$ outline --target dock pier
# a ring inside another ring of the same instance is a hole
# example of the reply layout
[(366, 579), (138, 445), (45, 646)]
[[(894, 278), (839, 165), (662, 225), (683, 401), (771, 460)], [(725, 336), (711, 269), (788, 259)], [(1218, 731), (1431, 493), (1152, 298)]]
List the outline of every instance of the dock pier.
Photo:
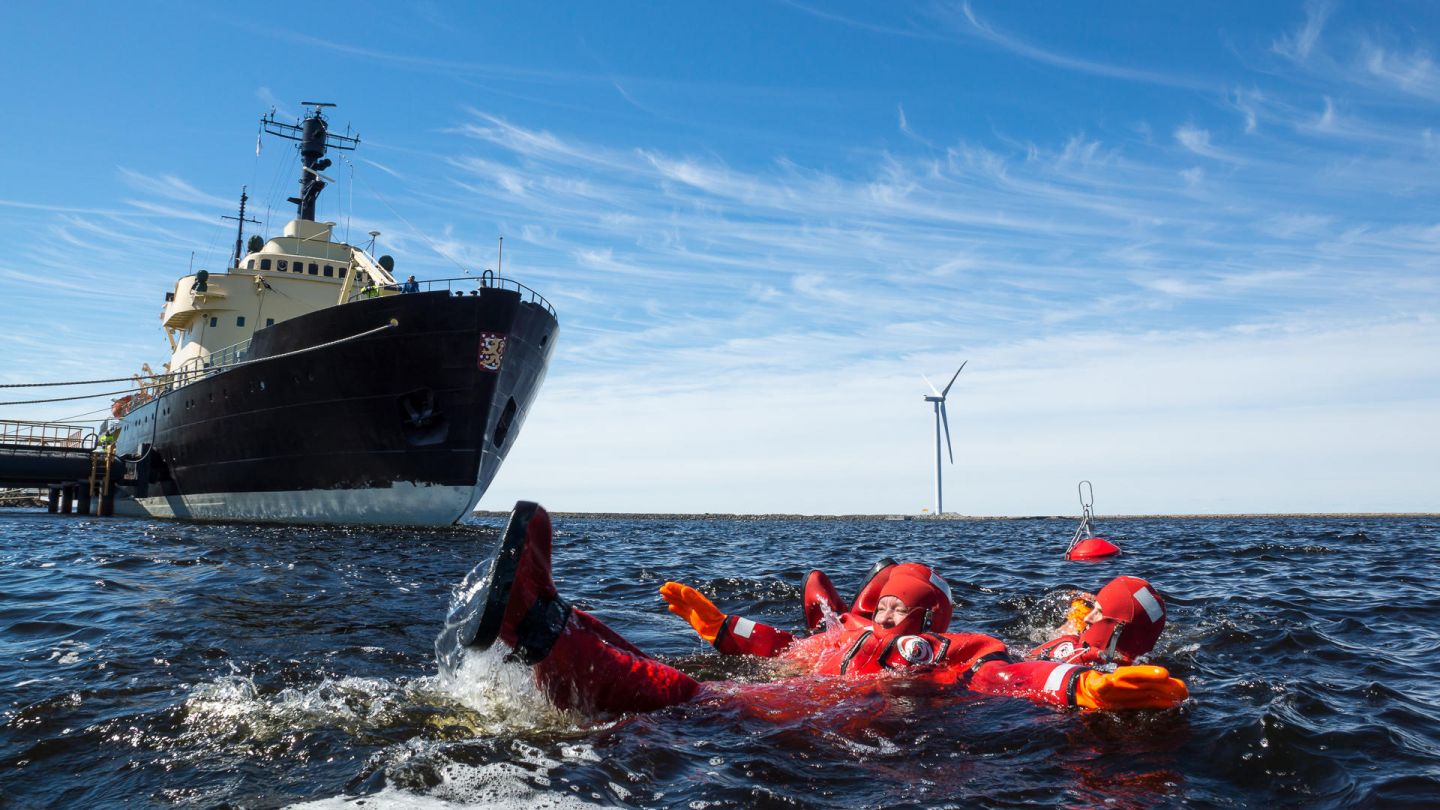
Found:
[(0, 486), (44, 488), (48, 490), (48, 511), (53, 514), (113, 515), (115, 492), (122, 475), (115, 475), (116, 460), (113, 444), (101, 444), (99, 435), (90, 425), (7, 420), (0, 420)]

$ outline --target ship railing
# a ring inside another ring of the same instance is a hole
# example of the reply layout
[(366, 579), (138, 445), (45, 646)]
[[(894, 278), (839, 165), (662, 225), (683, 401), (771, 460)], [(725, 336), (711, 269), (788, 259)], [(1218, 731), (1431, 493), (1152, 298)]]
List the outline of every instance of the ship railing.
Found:
[(172, 372), (168, 383), (161, 388), (161, 393), (166, 393), (196, 380), (224, 370), (229, 367), (243, 362), (247, 359), (251, 342), (251, 338), (216, 351), (202, 357), (196, 357), (186, 361), (177, 369)]
[(0, 445), (9, 450), (60, 451), (90, 451), (96, 446), (97, 436), (92, 426), (87, 425), (13, 420), (0, 420)]
[[(527, 301), (543, 308), (553, 317), (558, 317), (555, 310), (548, 300), (531, 288), (515, 280), (497, 276), (488, 270), (480, 275), (417, 281), (415, 292), (427, 292), (446, 291), (456, 296), (479, 295), (488, 289), (507, 289), (519, 292), (523, 301)], [(352, 292), (346, 303), (364, 299), (404, 294), (405, 282), (399, 282), (395, 284), (370, 287)]]

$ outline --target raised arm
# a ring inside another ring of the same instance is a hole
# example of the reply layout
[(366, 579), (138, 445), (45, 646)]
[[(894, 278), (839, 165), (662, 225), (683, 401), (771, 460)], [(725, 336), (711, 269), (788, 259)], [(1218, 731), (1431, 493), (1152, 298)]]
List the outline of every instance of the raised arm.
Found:
[(709, 642), (722, 654), (775, 657), (793, 642), (794, 638), (790, 633), (735, 615), (725, 615), (707, 598), (697, 590), (677, 582), (667, 582), (660, 589), (660, 593), (667, 603), (670, 611), (688, 622), (701, 638)]

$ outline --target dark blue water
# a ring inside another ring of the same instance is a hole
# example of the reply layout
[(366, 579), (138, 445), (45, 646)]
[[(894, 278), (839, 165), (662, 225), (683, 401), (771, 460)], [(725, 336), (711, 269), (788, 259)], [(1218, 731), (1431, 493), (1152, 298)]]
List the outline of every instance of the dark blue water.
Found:
[[(546, 709), (519, 666), (476, 655), (454, 680), (439, 676), (432, 646), (454, 587), (496, 535), (500, 520), (442, 531), (282, 528), (66, 518), (4, 510), (0, 520), (0, 807), (103, 806), (269, 807), (312, 801), (328, 806), (944, 807), (949, 806), (1271, 807), (1436, 806), (1440, 799), (1440, 522), (1432, 518), (1139, 520), (1100, 523), (1126, 552), (1117, 560), (1082, 565), (1059, 559), (1073, 526), (1059, 521), (919, 522), (774, 522), (558, 519), (555, 568), (561, 592), (647, 649), (697, 676), (731, 680), (726, 697), (591, 727)], [(1193, 698), (1179, 710), (1128, 714), (1066, 712), (1015, 700), (894, 685), (884, 690), (833, 693), (807, 713), (771, 717), (754, 707), (782, 691), (803, 697), (803, 684), (773, 683), (765, 668), (717, 657), (665, 609), (655, 590), (668, 578), (697, 585), (725, 609), (791, 628), (799, 623), (799, 582), (811, 567), (823, 568), (848, 595), (871, 563), (885, 555), (931, 562), (951, 580), (958, 601), (954, 629), (984, 631), (1025, 650), (1059, 614), (1046, 593), (1066, 585), (1094, 589), (1119, 572), (1149, 577), (1169, 599), (1170, 623), (1152, 658), (1188, 682)]]

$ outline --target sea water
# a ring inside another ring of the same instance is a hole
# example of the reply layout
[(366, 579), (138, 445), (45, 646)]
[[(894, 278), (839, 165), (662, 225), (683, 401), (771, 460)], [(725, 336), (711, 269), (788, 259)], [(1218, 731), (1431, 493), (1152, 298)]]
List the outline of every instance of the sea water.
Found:
[[(1436, 806), (1440, 799), (1440, 520), (1433, 518), (1291, 518), (1102, 520), (1099, 527), (1124, 553), (1097, 564), (1060, 559), (1074, 525), (1058, 520), (928, 521), (788, 521), (556, 518), (555, 573), (561, 593), (658, 657), (717, 685), (709, 700), (594, 724), (550, 709), (525, 670), (494, 652), (468, 656), (455, 674), (441, 674), (432, 647), (455, 587), (497, 536), (503, 519), (478, 520), (449, 530), (296, 528), (67, 517), (4, 509), (0, 527), (0, 806), (397, 807), (666, 807), (1227, 806)], [(1148, 577), (1167, 599), (1170, 621), (1151, 659), (1187, 681), (1192, 697), (1180, 710), (1137, 713), (1083, 712), (894, 682), (877, 692), (788, 683), (757, 662), (717, 656), (665, 608), (656, 591), (669, 578), (695, 586), (728, 611), (792, 630), (801, 623), (800, 584), (812, 567), (827, 571), (843, 595), (883, 556), (929, 562), (948, 577), (957, 602), (952, 629), (988, 632), (1024, 652), (1061, 620), (1065, 588), (1094, 590), (1119, 573)], [(783, 691), (793, 710), (774, 714), (754, 708)]]

